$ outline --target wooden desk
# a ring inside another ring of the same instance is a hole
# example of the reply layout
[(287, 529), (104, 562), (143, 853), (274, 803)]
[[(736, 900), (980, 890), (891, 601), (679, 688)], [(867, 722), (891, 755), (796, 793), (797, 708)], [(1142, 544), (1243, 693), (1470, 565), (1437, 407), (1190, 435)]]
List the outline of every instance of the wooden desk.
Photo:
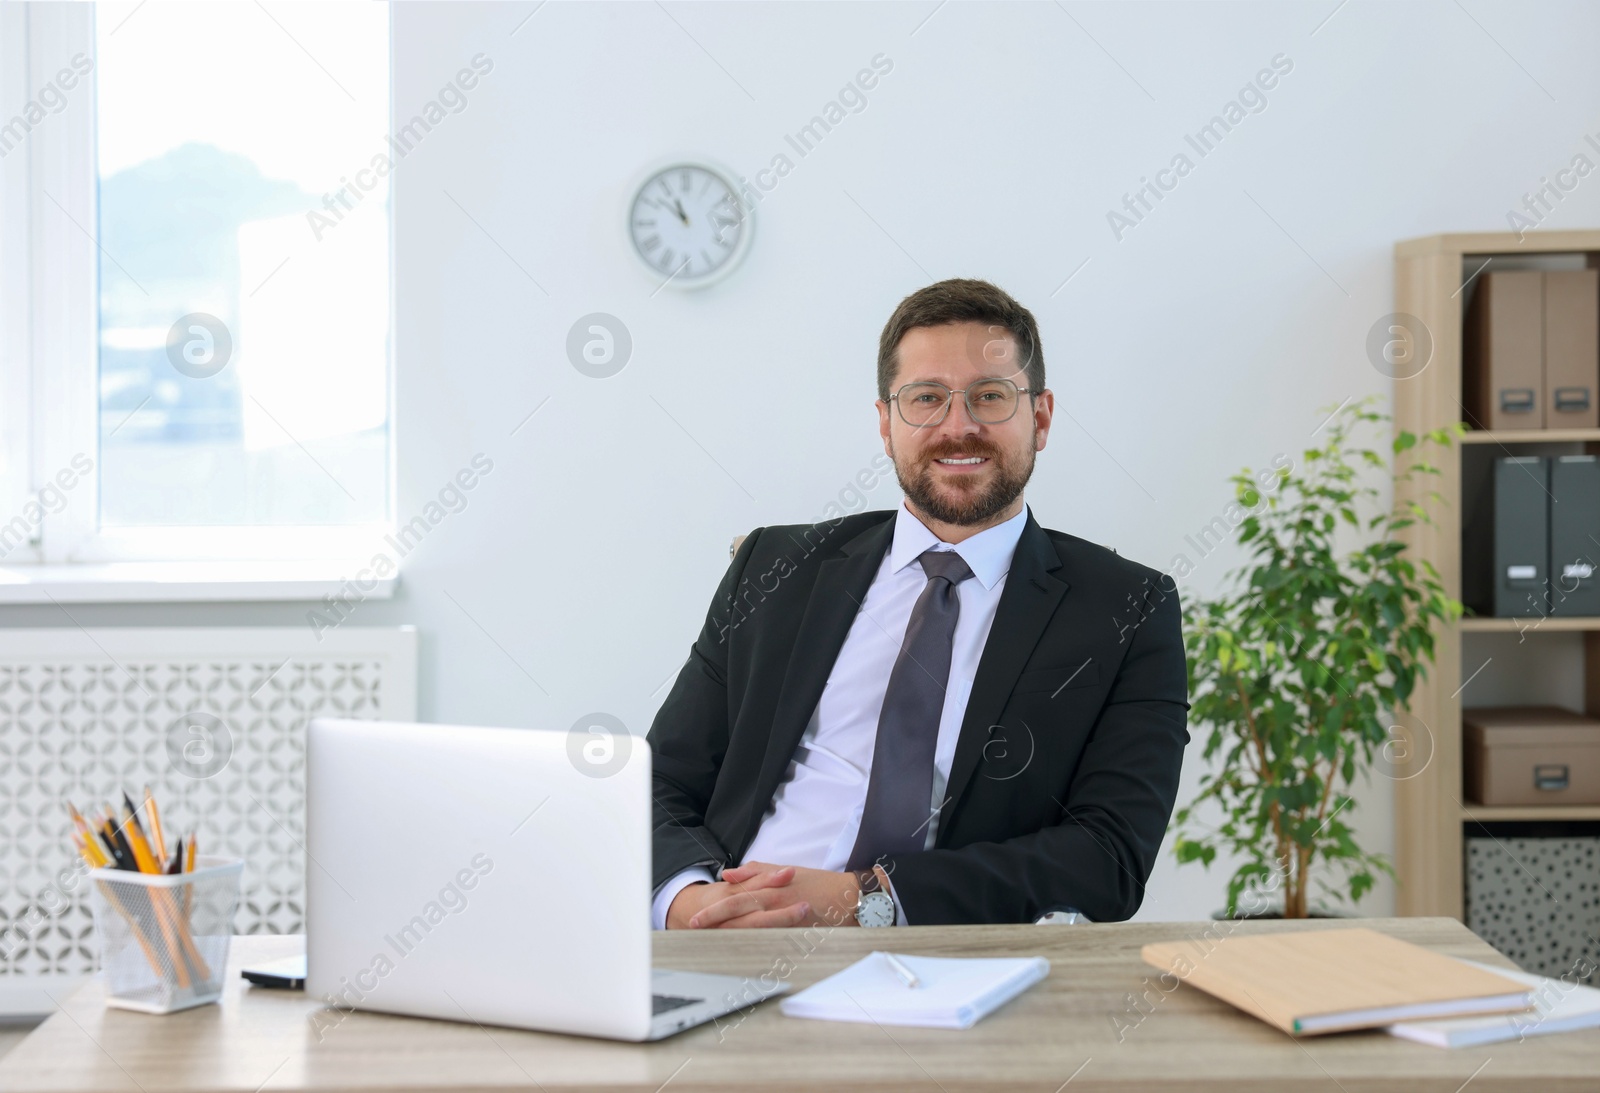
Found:
[[(771, 1002), (654, 1044), (632, 1044), (356, 1012), (319, 1037), (309, 1017), (320, 1006), (303, 994), (253, 988), (239, 980), (237, 967), (297, 950), (299, 938), (244, 936), (233, 945), (228, 992), (222, 1002), (162, 1018), (104, 1008), (99, 980), (86, 984), (0, 1063), (0, 1089), (13, 1093), (119, 1090), (546, 1090), (802, 1090), (1063, 1090), (1222, 1090), (1439, 1091), (1593, 1090), (1600, 1086), (1600, 1029), (1450, 1051), (1367, 1032), (1297, 1041), (1185, 984), (1164, 992), (1137, 954), (1151, 940), (1314, 928), (1322, 923), (1175, 923), (1077, 926), (916, 927), (890, 931), (714, 931), (657, 935), (656, 958), (661, 965), (736, 974), (784, 973), (799, 990), (889, 941), (899, 950), (934, 955), (1046, 955), (1053, 963), (1049, 978), (968, 1031), (918, 1029), (786, 1019)], [(1452, 955), (1505, 964), (1488, 946), (1451, 919), (1385, 919), (1365, 923)]]

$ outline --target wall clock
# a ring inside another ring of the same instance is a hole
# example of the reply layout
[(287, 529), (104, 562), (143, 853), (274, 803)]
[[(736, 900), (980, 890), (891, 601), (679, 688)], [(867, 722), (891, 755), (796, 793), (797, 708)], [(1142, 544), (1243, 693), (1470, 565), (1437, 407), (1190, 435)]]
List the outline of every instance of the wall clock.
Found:
[(650, 168), (633, 190), (627, 228), (632, 251), (652, 274), (670, 288), (693, 289), (715, 284), (733, 271), (750, 247), (753, 231), (753, 208), (741, 196), (731, 172), (701, 160), (683, 159)]

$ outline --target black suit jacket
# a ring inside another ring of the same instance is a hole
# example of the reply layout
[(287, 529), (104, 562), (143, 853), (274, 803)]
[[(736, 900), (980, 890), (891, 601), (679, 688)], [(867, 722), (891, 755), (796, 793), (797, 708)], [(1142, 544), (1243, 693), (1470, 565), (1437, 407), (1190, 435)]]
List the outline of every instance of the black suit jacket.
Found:
[[(1173, 806), (1187, 734), (1186, 670), (1177, 591), (1170, 577), (1075, 536), (1040, 528), (1029, 510), (966, 706), (933, 848), (884, 860), (908, 920), (914, 924), (1030, 922), (1049, 910), (1076, 909), (1096, 921), (1126, 920), (1139, 906)], [(653, 874), (656, 887), (690, 864), (737, 865), (753, 840), (822, 693), (844, 639), (891, 542), (893, 510), (860, 513), (819, 524), (759, 528), (748, 535), (724, 576), (702, 630), (649, 732), (654, 759)]]

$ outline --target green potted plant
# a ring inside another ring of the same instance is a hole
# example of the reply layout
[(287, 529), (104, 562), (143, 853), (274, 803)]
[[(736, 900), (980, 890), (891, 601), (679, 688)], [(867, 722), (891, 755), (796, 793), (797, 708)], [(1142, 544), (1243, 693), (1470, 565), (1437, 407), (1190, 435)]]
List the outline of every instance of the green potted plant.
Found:
[[(1185, 605), (1184, 624), (1192, 721), (1210, 727), (1203, 755), (1210, 765), (1196, 797), (1177, 811), (1176, 859), (1210, 865), (1221, 851), (1243, 860), (1228, 882), (1226, 916), (1237, 917), (1246, 893), (1259, 908), (1265, 894), (1281, 890), (1283, 917), (1307, 918), (1309, 885), (1315, 876), (1322, 891), (1354, 904), (1372, 888), (1379, 870), (1394, 875), (1390, 861), (1359, 846), (1347, 821), (1355, 807), (1351, 784), (1372, 767), (1375, 752), (1394, 744), (1388, 730), (1434, 657), (1434, 628), (1462, 616), (1462, 603), (1446, 595), (1436, 569), (1426, 558), (1414, 564), (1399, 533), (1415, 523), (1432, 523), (1426, 503), (1444, 501), (1435, 490), (1374, 513), (1379, 490), (1362, 478), (1390, 468), (1386, 457), (1351, 440), (1352, 430), (1389, 421), (1371, 397), (1333, 409), (1317, 432), (1325, 442), (1303, 452), (1303, 463), (1254, 476), (1248, 470), (1232, 477), (1238, 506), (1247, 514), (1238, 524), (1237, 541), (1249, 550), (1249, 562), (1227, 574), (1222, 595)], [(1426, 461), (1416, 435), (1402, 431), (1392, 438), (1396, 485), (1440, 471)], [(1466, 429), (1460, 423), (1424, 434), (1423, 443), (1447, 446)], [(1197, 819), (1214, 804), (1222, 819), (1213, 827)]]

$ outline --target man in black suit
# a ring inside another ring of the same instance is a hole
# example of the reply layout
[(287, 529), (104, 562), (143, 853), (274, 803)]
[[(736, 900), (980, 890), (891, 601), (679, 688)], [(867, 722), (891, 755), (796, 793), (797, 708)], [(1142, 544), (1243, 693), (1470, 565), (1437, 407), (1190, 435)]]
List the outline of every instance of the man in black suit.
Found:
[(818, 524), (758, 528), (746, 537), (722, 581), (701, 632), (648, 734), (654, 757), (654, 918), (657, 928), (1032, 922), (1053, 911), (1076, 911), (1095, 921), (1125, 920), (1138, 909), (1175, 800), (1189, 709), (1178, 597), (1170, 577), (1080, 538), (1040, 527), (1021, 499), (1038, 451), (1044, 450), (1053, 411), (1035, 319), (1025, 307), (988, 282), (960, 279), (933, 284), (902, 300), (880, 338), (878, 369), (880, 435), (906, 497), (900, 510), (852, 514)]

